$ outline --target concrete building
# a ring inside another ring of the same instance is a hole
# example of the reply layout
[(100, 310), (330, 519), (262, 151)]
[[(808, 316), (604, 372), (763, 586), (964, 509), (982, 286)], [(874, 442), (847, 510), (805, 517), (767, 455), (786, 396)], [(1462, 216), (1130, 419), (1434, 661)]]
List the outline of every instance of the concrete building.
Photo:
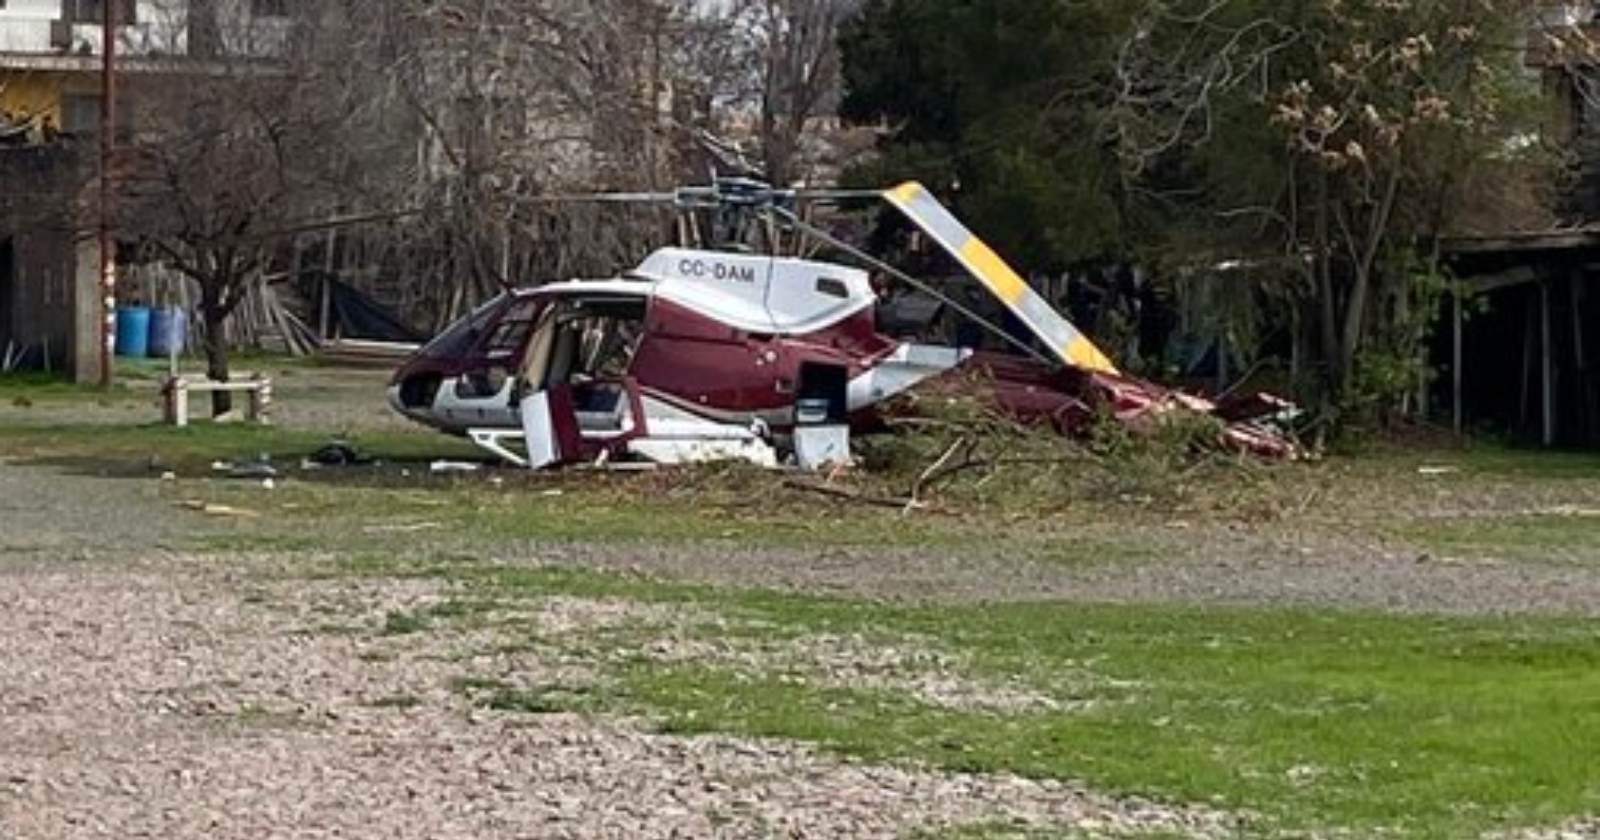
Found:
[(46, 368), (69, 373), (77, 382), (99, 379), (102, 304), (99, 282), (99, 255), (91, 219), (82, 218), (85, 190), (91, 188), (97, 170), (96, 144), (83, 136), (98, 133), (100, 126), (104, 2), (116, 3), (116, 63), (118, 127), (123, 131), (138, 132), (141, 110), (160, 100), (161, 88), (200, 76), (215, 77), (243, 62), (257, 67), (280, 53), (292, 28), (289, 16), (295, 0), (0, 0), (0, 367)]
[(222, 58), (251, 60), (270, 57), (281, 50), (291, 29), (291, 0), (0, 0), (0, 114), (9, 115), (12, 122), (32, 124), (39, 134), (90, 133), (98, 129), (104, 2), (116, 2), (119, 102), (124, 125), (136, 125), (141, 88), (191, 74), (213, 72)]

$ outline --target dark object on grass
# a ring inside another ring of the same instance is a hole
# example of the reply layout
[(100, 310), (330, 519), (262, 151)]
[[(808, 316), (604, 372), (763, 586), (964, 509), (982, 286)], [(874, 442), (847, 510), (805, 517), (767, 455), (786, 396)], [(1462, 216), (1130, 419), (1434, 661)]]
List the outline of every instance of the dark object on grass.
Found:
[(336, 467), (370, 465), (374, 459), (358, 450), (351, 444), (341, 441), (333, 441), (316, 450), (310, 457), (311, 462), (324, 466), (332, 466)]

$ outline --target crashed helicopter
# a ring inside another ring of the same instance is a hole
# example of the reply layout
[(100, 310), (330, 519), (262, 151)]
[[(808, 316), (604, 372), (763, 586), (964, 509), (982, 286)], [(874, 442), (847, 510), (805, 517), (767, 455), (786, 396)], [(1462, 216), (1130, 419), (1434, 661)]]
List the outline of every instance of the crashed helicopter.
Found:
[[(1065, 434), (1084, 430), (1104, 410), (1130, 425), (1173, 410), (1216, 414), (1226, 421), (1224, 440), (1237, 449), (1275, 458), (1294, 457), (1295, 445), (1261, 418), (1287, 408), (1280, 400), (1253, 400), (1251, 410), (1232, 415), (1205, 400), (1124, 375), (1101, 350), (1034, 291), (1003, 259), (916, 182), (879, 192), (796, 193), (745, 179), (718, 179), (713, 185), (662, 194), (607, 195), (604, 200), (668, 202), (679, 210), (708, 212), (718, 246), (661, 248), (618, 278), (557, 282), (506, 291), (446, 330), (402, 365), (388, 387), (392, 407), (415, 421), (471, 440), (508, 463), (537, 468), (623, 458), (668, 464), (737, 458), (772, 467), (795, 449), (796, 431), (809, 423), (865, 431), (877, 427), (882, 405), (925, 382), (965, 372), (981, 373), (998, 408), (1021, 421), (1050, 424)], [(799, 201), (835, 201), (884, 200), (958, 263), (1015, 323), (1005, 330), (937, 289), (835, 237), (796, 212)], [(901, 341), (878, 330), (878, 299), (869, 270), (932, 294), (1022, 354)], [(780, 227), (831, 247), (860, 266), (756, 252), (746, 243), (753, 229), (771, 237)]]

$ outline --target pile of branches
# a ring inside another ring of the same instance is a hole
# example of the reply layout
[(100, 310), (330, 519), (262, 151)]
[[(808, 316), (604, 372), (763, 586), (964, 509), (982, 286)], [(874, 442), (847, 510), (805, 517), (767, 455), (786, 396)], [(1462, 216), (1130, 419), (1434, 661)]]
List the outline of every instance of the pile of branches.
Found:
[(955, 376), (920, 388), (889, 403), (882, 412), (887, 434), (860, 437), (855, 443), (858, 461), (854, 468), (835, 470), (820, 481), (790, 481), (790, 487), (908, 512), (968, 509), (978, 507), (1038, 511), (1106, 501), (1182, 506), (1222, 473), (1260, 473), (1257, 462), (1224, 446), (1221, 422), (1207, 415), (1178, 411), (1153, 415), (1134, 428), (1104, 410), (1082, 434), (1067, 435), (1050, 423), (1021, 423), (995, 403), (986, 386)]

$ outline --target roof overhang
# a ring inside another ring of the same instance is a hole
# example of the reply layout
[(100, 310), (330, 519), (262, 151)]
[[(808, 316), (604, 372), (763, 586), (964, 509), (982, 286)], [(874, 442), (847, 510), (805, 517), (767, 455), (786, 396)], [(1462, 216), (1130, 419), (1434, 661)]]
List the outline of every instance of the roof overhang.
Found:
[(1445, 237), (1440, 244), (1446, 254), (1455, 255), (1546, 251), (1565, 251), (1600, 247), (1600, 226), (1563, 229), (1454, 237)]
[[(283, 68), (275, 62), (258, 59), (211, 59), (181, 56), (129, 55), (115, 58), (115, 69), (118, 74), (226, 77), (234, 75), (262, 76), (283, 74)], [(0, 52), (0, 70), (66, 73), (99, 73), (102, 69), (102, 57), (97, 55)]]

